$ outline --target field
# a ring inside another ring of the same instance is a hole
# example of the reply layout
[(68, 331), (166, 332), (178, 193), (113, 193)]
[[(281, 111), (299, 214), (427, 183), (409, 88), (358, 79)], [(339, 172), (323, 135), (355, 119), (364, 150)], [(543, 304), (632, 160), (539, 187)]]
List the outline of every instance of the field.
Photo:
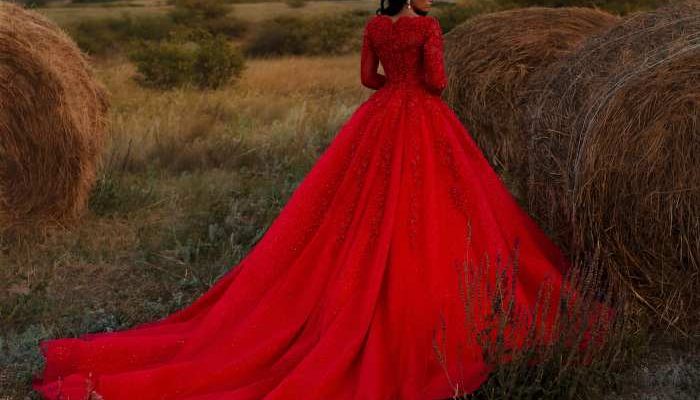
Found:
[[(189, 88), (162, 91), (140, 87), (134, 79), (136, 68), (123, 56), (93, 59), (98, 75), (111, 92), (110, 137), (99, 179), (91, 198), (88, 215), (78, 227), (54, 231), (44, 236), (0, 241), (0, 400), (36, 398), (29, 390), (30, 377), (42, 367), (37, 345), (38, 339), (125, 328), (169, 314), (191, 302), (241, 259), (265, 231), (293, 191), (344, 122), (371, 92), (359, 84), (359, 52), (341, 55), (286, 56), (248, 60), (240, 82), (218, 90), (205, 91)], [(644, 398), (680, 398), (700, 388), (700, 361), (696, 355), (672, 344), (646, 360), (647, 364), (618, 374), (620, 387), (598, 388), (611, 399)], [(52, 4), (38, 10), (64, 27), (85, 20), (123, 15), (165, 15), (172, 7), (161, 1), (139, 0), (99, 4)], [(255, 24), (278, 15), (308, 16), (347, 10), (373, 11), (377, 6), (372, 2), (350, 0), (342, 1), (312, 1), (302, 8), (292, 8), (281, 2), (234, 3), (233, 15)], [(652, 338), (640, 334), (639, 353)]]
[[(163, 15), (173, 8), (167, 5), (165, 1), (159, 0), (141, 0), (139, 1), (122, 1), (106, 3), (82, 4), (78, 6), (61, 4), (40, 9), (42, 13), (58, 23), (64, 26), (74, 22), (89, 19), (111, 17), (125, 13), (136, 15)], [(234, 4), (232, 13), (244, 20), (252, 22), (257, 22), (280, 15), (305, 16), (334, 13), (347, 10), (373, 10), (377, 8), (370, 2), (355, 0), (342, 0), (338, 1), (309, 1), (307, 5), (301, 8), (291, 8), (282, 2), (242, 2)]]
[[(100, 75), (113, 94), (112, 137), (103, 174), (92, 199), (91, 212), (77, 230), (59, 232), (44, 239), (5, 244), (0, 260), (3, 266), (0, 279), (0, 325), (27, 337), (30, 342), (47, 335), (70, 335), (96, 329), (111, 329), (144, 321), (178, 308), (206, 289), (219, 275), (236, 263), (266, 227), (330, 139), (367, 92), (359, 86), (355, 55), (331, 58), (285, 58), (251, 62), (239, 87), (207, 93), (185, 90), (159, 94), (139, 87), (132, 80), (133, 66), (118, 62), (100, 65)], [(37, 354), (27, 347), (4, 362), (18, 361), (34, 368)], [(283, 79), (291, 69), (296, 79)]]
[[(132, 79), (136, 68), (123, 58), (95, 61), (98, 74), (111, 93), (110, 142), (106, 150), (101, 177), (91, 199), (89, 214), (79, 227), (44, 237), (3, 244), (0, 259), (0, 322), (2, 329), (0, 364), (0, 394), (20, 399), (29, 393), (28, 378), (41, 365), (35, 342), (42, 337), (74, 335), (83, 332), (124, 327), (173, 312), (207, 289), (220, 274), (234, 266), (271, 222), (295, 187), (342, 124), (370, 91), (359, 84), (358, 54), (330, 57), (282, 57), (249, 61), (239, 84), (221, 90), (204, 92), (193, 89), (180, 89), (164, 92), (142, 88)], [(69, 7), (42, 10), (61, 21), (109, 15), (122, 7)], [(251, 15), (288, 6), (280, 3), (240, 4)], [(335, 6), (331, 3), (310, 4), (310, 12), (323, 12)], [(158, 6), (132, 8), (140, 12), (158, 12)]]

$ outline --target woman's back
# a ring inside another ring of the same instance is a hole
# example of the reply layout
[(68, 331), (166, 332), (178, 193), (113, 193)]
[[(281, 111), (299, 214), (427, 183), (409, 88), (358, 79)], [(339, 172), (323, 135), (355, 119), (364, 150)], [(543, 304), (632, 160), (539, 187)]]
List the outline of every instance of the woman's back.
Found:
[[(378, 89), (384, 86), (407, 87), (422, 87), (436, 94), (440, 94), (445, 87), (447, 82), (444, 70), (442, 33), (438, 20), (431, 16), (424, 17), (402, 16), (395, 20), (386, 15), (377, 15), (370, 19), (365, 26), (361, 62), (361, 76), (363, 85), (373, 89)], [(379, 74), (376, 69), (380, 61), (386, 75)]]

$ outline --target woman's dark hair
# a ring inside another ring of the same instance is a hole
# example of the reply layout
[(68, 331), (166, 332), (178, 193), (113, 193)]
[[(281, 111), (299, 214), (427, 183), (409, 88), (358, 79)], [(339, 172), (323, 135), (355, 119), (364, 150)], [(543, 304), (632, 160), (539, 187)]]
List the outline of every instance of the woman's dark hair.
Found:
[[(401, 11), (403, 7), (407, 0), (380, 0), (380, 8), (376, 10), (376, 15), (387, 15), (392, 16), (397, 14)], [(413, 11), (417, 14), (423, 16), (427, 15), (428, 11), (421, 10), (413, 6)], [(387, 6), (385, 6), (385, 2), (389, 2)]]

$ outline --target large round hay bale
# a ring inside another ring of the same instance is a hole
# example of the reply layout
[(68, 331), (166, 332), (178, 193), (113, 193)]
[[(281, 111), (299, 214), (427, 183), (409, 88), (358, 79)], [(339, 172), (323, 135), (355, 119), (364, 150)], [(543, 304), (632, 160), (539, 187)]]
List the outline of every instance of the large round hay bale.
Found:
[(485, 14), (469, 19), (445, 35), (445, 64), (449, 84), (445, 91), (445, 99), (468, 128), (491, 164), (502, 176), (515, 196), (524, 200), (527, 160), (527, 138), (523, 123), (524, 103), (527, 99), (526, 82), (531, 74), (577, 49), (584, 39), (595, 33), (608, 29), (619, 21), (618, 17), (596, 9), (575, 7), (567, 8), (530, 7)]
[(602, 259), (613, 278), (634, 292), (636, 297), (665, 321), (679, 321), (689, 316), (698, 316), (700, 281), (700, 2), (695, 1), (662, 8), (654, 12), (633, 14), (607, 33), (592, 37), (579, 51), (531, 77), (531, 88), (540, 91), (528, 108), (531, 168), (528, 208), (550, 231), (560, 233), (555, 239), (576, 257), (588, 254), (599, 244), (604, 252)]
[(86, 59), (71, 39), (58, 27), (39, 14), (5, 2), (0, 2), (0, 230), (37, 226), (44, 226), (48, 223), (64, 223), (77, 217), (85, 208), (89, 193), (95, 179), (95, 172), (104, 141), (105, 119), (108, 103), (105, 90), (95, 79)]

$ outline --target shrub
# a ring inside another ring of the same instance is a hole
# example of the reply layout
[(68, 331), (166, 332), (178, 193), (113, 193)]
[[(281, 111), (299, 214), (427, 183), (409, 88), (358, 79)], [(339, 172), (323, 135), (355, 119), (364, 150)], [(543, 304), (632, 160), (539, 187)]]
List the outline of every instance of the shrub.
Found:
[(174, 22), (186, 25), (191, 24), (195, 24), (200, 21), (218, 18), (227, 14), (230, 10), (230, 6), (221, 0), (174, 0), (175, 9), (169, 14)]
[(250, 41), (246, 49), (246, 54), (253, 56), (286, 55), (302, 55), (343, 54), (353, 50), (355, 43), (351, 40), (358, 37), (358, 31), (363, 25), (366, 20), (366, 13), (346, 12), (333, 17), (321, 16), (301, 19), (296, 17), (284, 16), (277, 17), (262, 23), (254, 38)]
[(143, 42), (135, 49), (130, 53), (129, 57), (135, 64), (140, 75), (137, 79), (142, 85), (156, 88), (167, 89), (185, 85), (191, 82), (191, 74), (193, 67), (195, 57), (193, 49), (180, 43), (167, 41), (161, 42)]
[[(465, 339), (466, 343), (476, 343), (483, 351), (484, 361), (492, 368), (488, 378), (477, 390), (469, 394), (459, 393), (461, 399), (548, 399), (603, 398), (601, 391), (615, 384), (619, 373), (636, 362), (644, 351), (646, 330), (638, 326), (626, 309), (628, 301), (624, 293), (613, 291), (609, 283), (601, 277), (600, 252), (593, 253), (587, 261), (575, 264), (562, 278), (561, 286), (555, 281), (545, 281), (540, 287), (531, 309), (519, 301), (526, 297), (516, 296), (520, 262), (517, 247), (511, 256), (482, 264), (469, 260), (464, 262), (459, 281), (469, 335)], [(434, 337), (433, 348), (444, 368), (451, 354), (445, 354), (446, 342)], [(442, 337), (448, 327), (442, 322)]]
[(175, 7), (170, 14), (171, 19), (182, 28), (192, 30), (203, 30), (213, 35), (224, 35), (230, 37), (239, 37), (243, 35), (247, 29), (247, 23), (233, 16), (229, 15), (230, 11), (230, 5), (221, 0), (175, 0), (173, 3)]
[(154, 43), (144, 42), (130, 54), (131, 60), (136, 64), (139, 74), (138, 81), (145, 86), (166, 89), (182, 86), (193, 85), (202, 88), (216, 89), (239, 77), (244, 69), (244, 59), (238, 51), (230, 46), (223, 36), (203, 38), (196, 42), (187, 42), (167, 41)]
[(169, 32), (173, 29), (174, 25), (169, 18), (161, 16), (148, 16), (134, 17), (129, 14), (125, 14), (120, 17), (85, 20), (67, 28), (71, 35), (82, 50), (88, 53), (96, 55), (102, 55), (126, 50), (131, 43), (138, 40), (162, 40), (168, 37)]
[[(0, 389), (3, 389), (3, 397), (7, 394), (6, 390), (10, 389), (5, 381), (18, 381), (26, 384), (30, 382), (33, 376), (41, 366), (42, 357), (40, 353), (38, 344), (40, 340), (47, 338), (52, 334), (51, 329), (41, 325), (29, 325), (26, 330), (20, 331), (12, 331), (4, 332), (0, 339)], [(7, 399), (12, 398), (8, 396)]]
[(198, 26), (213, 35), (222, 35), (233, 38), (242, 36), (248, 30), (248, 24), (244, 21), (229, 15), (218, 18), (209, 19), (202, 21)]
[(216, 89), (225, 85), (232, 80), (240, 77), (245, 67), (244, 59), (241, 53), (231, 47), (223, 36), (218, 36), (201, 42), (196, 52), (193, 67), (194, 80), (199, 87)]
[(294, 55), (303, 54), (306, 49), (306, 42), (308, 39), (309, 30), (305, 28), (304, 23), (301, 19), (287, 16), (280, 16), (261, 23), (258, 31), (245, 50), (246, 54), (254, 56), (275, 55), (293, 54)]
[(344, 54), (354, 50), (358, 50), (361, 43), (361, 30), (367, 19), (367, 14), (358, 12), (346, 12), (332, 18), (320, 17), (312, 20), (309, 25), (309, 29), (314, 33), (309, 42), (309, 54)]

